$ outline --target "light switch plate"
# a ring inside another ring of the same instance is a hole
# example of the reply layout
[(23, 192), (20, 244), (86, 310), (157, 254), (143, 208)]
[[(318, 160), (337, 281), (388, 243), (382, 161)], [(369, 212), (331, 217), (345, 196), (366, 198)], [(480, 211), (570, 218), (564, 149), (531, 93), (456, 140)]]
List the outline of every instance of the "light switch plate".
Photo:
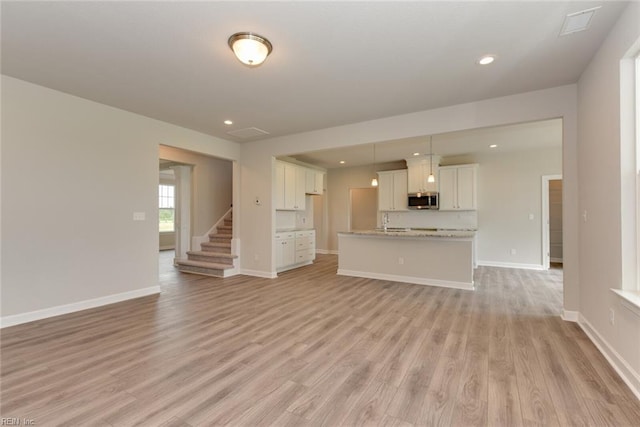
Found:
[(133, 215), (133, 220), (136, 221), (142, 221), (146, 220), (146, 216), (145, 212), (134, 212)]

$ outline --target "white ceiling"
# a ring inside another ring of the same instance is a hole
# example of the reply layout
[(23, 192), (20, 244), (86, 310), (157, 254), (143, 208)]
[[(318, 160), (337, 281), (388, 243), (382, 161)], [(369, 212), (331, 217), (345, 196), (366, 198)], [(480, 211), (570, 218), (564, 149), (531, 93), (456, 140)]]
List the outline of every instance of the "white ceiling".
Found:
[[(256, 127), (279, 136), (562, 85), (575, 83), (627, 3), (623, 2), (541, 1), (481, 2), (230, 2), (1, 2), (2, 73), (232, 141), (248, 140), (229, 135), (227, 131)], [(269, 38), (275, 49), (264, 65), (251, 69), (237, 62), (227, 44), (227, 38), (237, 31), (253, 31)], [(567, 14), (600, 5), (589, 30), (562, 37), (557, 37)], [(474, 62), (486, 52), (498, 55), (496, 63), (483, 68)], [(224, 119), (233, 119), (234, 125), (224, 126)]]
[[(454, 132), (432, 136), (433, 154), (444, 157), (475, 154), (480, 153), (497, 153), (550, 148), (562, 148), (562, 119), (549, 120)], [(327, 169), (368, 165), (373, 163), (373, 143), (356, 146), (296, 154), (289, 156), (299, 161)], [(429, 136), (424, 136), (383, 142), (375, 144), (375, 157), (376, 163), (382, 163), (396, 161), (414, 157), (414, 153), (424, 156), (430, 153)], [(494, 144), (498, 147), (489, 147)], [(342, 159), (345, 163), (339, 164)]]

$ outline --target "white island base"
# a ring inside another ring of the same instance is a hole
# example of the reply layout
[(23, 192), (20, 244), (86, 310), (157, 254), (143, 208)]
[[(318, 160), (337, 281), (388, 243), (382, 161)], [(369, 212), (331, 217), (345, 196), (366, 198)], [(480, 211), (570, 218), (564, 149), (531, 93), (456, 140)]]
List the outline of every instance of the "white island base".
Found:
[(434, 233), (413, 233), (351, 232), (349, 233), (338, 233), (339, 241), (339, 259), (338, 274), (343, 275), (417, 284), (437, 286), (469, 290), (474, 290), (473, 274), (474, 264), (474, 248), (473, 233), (461, 234), (458, 236), (445, 236)]

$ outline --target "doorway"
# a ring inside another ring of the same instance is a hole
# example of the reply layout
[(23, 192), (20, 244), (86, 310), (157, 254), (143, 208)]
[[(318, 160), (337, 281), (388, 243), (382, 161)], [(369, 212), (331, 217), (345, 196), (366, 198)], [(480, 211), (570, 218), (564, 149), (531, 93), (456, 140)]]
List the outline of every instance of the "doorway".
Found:
[(370, 230), (377, 227), (377, 188), (352, 188), (350, 191), (349, 218), (349, 231), (358, 230)]
[(551, 263), (558, 264), (563, 264), (563, 240), (562, 213), (563, 209), (562, 200), (562, 175), (548, 175), (542, 177), (542, 228), (543, 234), (542, 243), (542, 253), (543, 267), (549, 270)]

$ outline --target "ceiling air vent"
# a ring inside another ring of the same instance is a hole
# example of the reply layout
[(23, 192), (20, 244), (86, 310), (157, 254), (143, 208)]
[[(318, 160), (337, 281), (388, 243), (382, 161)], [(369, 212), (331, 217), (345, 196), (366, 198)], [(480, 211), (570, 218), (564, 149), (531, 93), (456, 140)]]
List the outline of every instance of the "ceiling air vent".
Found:
[(569, 14), (565, 18), (564, 23), (560, 32), (559, 36), (563, 36), (586, 30), (589, 26), (591, 22), (593, 16), (598, 9), (600, 9), (600, 6)]
[(251, 138), (267, 135), (269, 135), (269, 132), (263, 130), (255, 127), (251, 127), (247, 128), (234, 130), (227, 132), (227, 134), (234, 136), (238, 138), (246, 139)]

